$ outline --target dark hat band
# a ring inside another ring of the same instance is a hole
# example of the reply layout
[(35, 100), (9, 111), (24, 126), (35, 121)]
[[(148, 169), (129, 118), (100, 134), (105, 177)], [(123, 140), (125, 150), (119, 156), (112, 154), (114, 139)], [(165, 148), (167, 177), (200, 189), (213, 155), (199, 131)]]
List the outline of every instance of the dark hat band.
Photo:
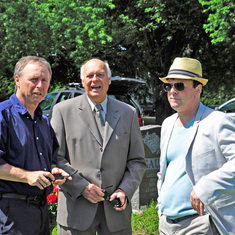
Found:
[(197, 77), (202, 78), (200, 75), (186, 70), (176, 69), (172, 69), (174, 70), (170, 70), (168, 73), (168, 75), (175, 74), (185, 75), (188, 76), (193, 77)]

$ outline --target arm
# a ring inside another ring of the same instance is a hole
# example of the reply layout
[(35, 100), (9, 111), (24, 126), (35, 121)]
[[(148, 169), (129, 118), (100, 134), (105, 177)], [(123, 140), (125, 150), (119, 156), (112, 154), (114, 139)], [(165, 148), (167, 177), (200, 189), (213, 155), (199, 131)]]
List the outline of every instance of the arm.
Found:
[(41, 189), (43, 189), (51, 184), (50, 180), (48, 179), (49, 177), (52, 181), (54, 179), (53, 175), (49, 172), (45, 171), (27, 171), (17, 167), (7, 164), (2, 164), (4, 165), (0, 165), (0, 179), (18, 182), (26, 183), (32, 186), (36, 186)]
[[(146, 166), (144, 148), (141, 134), (137, 116), (135, 110), (133, 110), (132, 115), (132, 119), (130, 128), (129, 143), (129, 148), (127, 157), (126, 168), (121, 182), (120, 183), (116, 192), (114, 192), (115, 195), (111, 197), (112, 199), (116, 197), (120, 198), (122, 204), (125, 204), (125, 198), (127, 197), (128, 201), (130, 201), (134, 193), (141, 182)], [(120, 192), (121, 189), (124, 192)]]
[(69, 133), (66, 133), (65, 130), (64, 118), (60, 109), (56, 104), (53, 109), (53, 113), (51, 121), (51, 124), (56, 134), (56, 136), (60, 146), (58, 153), (57, 160), (57, 166), (64, 170), (65, 171), (69, 174), (72, 175), (73, 180), (71, 181), (66, 181), (66, 182), (62, 187), (63, 191), (67, 193), (67, 194), (71, 199), (75, 201), (78, 197), (82, 196), (82, 194), (85, 189), (90, 183), (86, 178), (80, 175), (81, 171), (76, 173), (76, 171), (70, 162), (71, 162), (70, 157), (68, 152), (68, 148), (66, 139), (66, 135), (69, 135)]
[[(208, 205), (217, 199), (221, 197), (226, 194), (230, 194), (234, 193), (235, 183), (235, 124), (235, 120), (225, 115), (221, 119), (221, 117), (218, 118), (219, 122), (214, 125), (214, 134), (216, 141), (214, 144), (215, 148), (218, 147), (218, 149), (214, 150), (214, 154), (207, 155), (207, 158), (212, 158), (212, 160), (217, 162), (221, 159), (225, 159), (223, 164), (215, 169), (212, 168), (211, 172), (201, 177), (194, 187), (194, 191), (198, 197), (202, 201), (204, 205)], [(211, 168), (212, 167), (216, 168), (212, 164)]]

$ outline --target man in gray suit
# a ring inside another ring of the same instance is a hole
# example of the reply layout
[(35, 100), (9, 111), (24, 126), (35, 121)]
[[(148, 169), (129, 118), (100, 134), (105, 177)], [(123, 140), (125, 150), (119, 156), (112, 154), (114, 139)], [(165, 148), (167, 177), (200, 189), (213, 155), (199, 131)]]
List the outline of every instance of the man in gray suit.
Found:
[[(107, 97), (107, 93), (111, 79), (111, 73), (108, 64), (98, 59), (91, 59), (82, 66), (81, 71), (81, 79), (86, 92), (84, 95), (68, 100), (56, 105), (54, 108), (51, 122), (54, 129), (60, 145), (58, 156), (58, 165), (70, 174), (73, 174), (73, 180), (64, 184), (61, 188), (59, 193), (58, 208), (58, 234), (64, 234), (95, 235), (96, 233), (104, 235), (116, 234), (121, 235), (126, 235), (131, 234), (131, 199), (134, 193), (141, 181), (146, 165), (145, 166), (144, 149), (136, 112), (134, 108), (120, 101)], [(120, 206), (114, 206), (110, 203), (118, 200)], [(101, 105), (101, 110), (96, 108), (97, 103)], [(106, 191), (110, 197), (105, 194)]]
[(212, 235), (221, 234), (235, 234), (235, 227), (234, 223), (235, 219), (235, 120), (223, 113), (209, 108), (203, 105), (200, 101), (200, 95), (202, 92), (202, 87), (207, 84), (207, 79), (202, 78), (202, 69), (199, 61), (191, 58), (175, 58), (166, 78), (160, 78), (163, 82), (163, 88), (167, 92), (168, 100), (172, 108), (177, 112), (165, 120), (162, 125), (161, 136), (161, 147), (160, 168), (158, 184), (159, 195), (158, 202), (158, 210), (160, 221), (159, 229), (161, 234), (177, 234), (181, 235), (202, 234)]

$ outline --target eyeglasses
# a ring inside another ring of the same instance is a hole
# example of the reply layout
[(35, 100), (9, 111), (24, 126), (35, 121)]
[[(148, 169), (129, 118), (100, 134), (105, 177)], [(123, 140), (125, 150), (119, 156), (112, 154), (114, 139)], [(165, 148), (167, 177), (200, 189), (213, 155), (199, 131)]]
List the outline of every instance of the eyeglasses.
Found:
[(179, 90), (179, 92), (184, 90), (186, 86), (183, 82), (178, 82), (176, 83), (163, 83), (163, 88), (165, 92), (169, 92), (173, 86), (178, 92)]

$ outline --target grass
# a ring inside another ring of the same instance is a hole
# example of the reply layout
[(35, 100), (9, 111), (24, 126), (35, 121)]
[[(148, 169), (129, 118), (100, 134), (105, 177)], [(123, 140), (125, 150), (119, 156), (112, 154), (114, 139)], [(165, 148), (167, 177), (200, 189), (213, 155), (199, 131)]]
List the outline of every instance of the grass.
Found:
[[(132, 216), (132, 225), (133, 235), (159, 235), (158, 228), (158, 222), (159, 224), (158, 218), (157, 211), (155, 208), (157, 204), (156, 202), (152, 201), (150, 205), (145, 209), (137, 213), (133, 213)], [(57, 235), (57, 227), (55, 227), (52, 233), (52, 235)]]
[(156, 202), (152, 201), (150, 205), (145, 209), (137, 213), (133, 213), (132, 216), (132, 225), (133, 235), (159, 235), (158, 226), (159, 222), (158, 219), (157, 210), (155, 209), (157, 204)]

